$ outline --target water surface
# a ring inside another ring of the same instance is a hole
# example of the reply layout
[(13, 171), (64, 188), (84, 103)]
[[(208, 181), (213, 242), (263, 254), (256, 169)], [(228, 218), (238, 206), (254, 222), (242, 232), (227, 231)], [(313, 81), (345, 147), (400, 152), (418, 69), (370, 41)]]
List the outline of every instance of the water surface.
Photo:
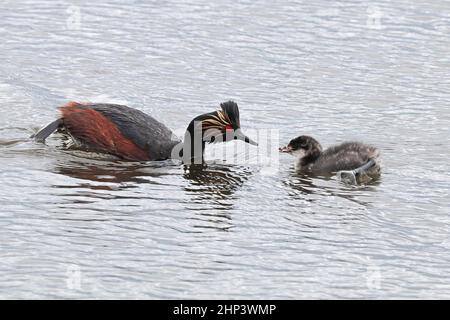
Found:
[[(0, 113), (0, 298), (289, 298), (450, 298), (450, 220), (449, 216), (450, 164), (450, 92), (450, 3), (446, 1), (371, 1), (371, 6), (362, 1), (153, 1), (1, 1), (0, 6)], [(123, 103), (139, 109), (159, 119), (181, 135), (193, 116), (215, 110), (220, 102), (234, 98), (240, 104), (242, 125), (246, 130), (278, 129), (281, 144), (300, 134), (312, 134), (325, 146), (349, 140), (361, 140), (381, 148), (384, 166), (382, 178), (375, 184), (353, 188), (334, 180), (298, 176), (293, 169), (293, 159), (285, 155), (280, 156), (279, 171), (265, 171), (260, 165), (215, 163), (202, 170), (185, 171), (182, 166), (166, 162), (136, 164), (65, 149), (66, 140), (56, 134), (44, 145), (28, 141), (26, 137), (57, 116), (57, 107), (68, 100)]]

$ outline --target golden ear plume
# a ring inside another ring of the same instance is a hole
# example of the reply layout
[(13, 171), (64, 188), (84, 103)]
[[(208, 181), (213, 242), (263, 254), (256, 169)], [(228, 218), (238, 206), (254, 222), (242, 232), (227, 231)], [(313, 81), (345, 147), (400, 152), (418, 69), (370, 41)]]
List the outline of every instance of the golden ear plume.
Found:
[(209, 117), (209, 118), (202, 121), (202, 128), (203, 130), (214, 129), (218, 129), (220, 130), (228, 125), (231, 125), (230, 121), (227, 115), (222, 111), (217, 111), (217, 112)]

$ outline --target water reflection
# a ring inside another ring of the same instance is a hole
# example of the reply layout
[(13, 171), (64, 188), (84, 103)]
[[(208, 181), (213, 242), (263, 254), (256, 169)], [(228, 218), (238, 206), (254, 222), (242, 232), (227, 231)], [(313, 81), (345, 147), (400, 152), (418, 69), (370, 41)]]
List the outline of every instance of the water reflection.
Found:
[[(130, 163), (118, 161), (110, 161), (90, 159), (72, 160), (65, 159), (57, 162), (53, 172), (81, 180), (87, 180), (91, 182), (96, 182), (105, 183), (105, 185), (88, 185), (93, 189), (97, 189), (102, 188), (108, 190), (112, 190), (134, 188), (143, 183), (150, 184), (158, 184), (154, 179), (168, 174), (169, 173), (161, 169), (164, 163)], [(109, 186), (112, 184), (116, 187)]]
[(184, 189), (189, 193), (195, 195), (198, 200), (212, 200), (216, 202), (231, 200), (234, 194), (243, 184), (248, 179), (252, 172), (248, 168), (240, 167), (233, 167), (215, 164), (211, 165), (196, 165), (186, 166), (185, 168), (184, 178), (189, 181), (189, 185)]
[(216, 164), (202, 165), (197, 165), (185, 166), (185, 171), (183, 176), (189, 183), (183, 188), (189, 196), (189, 203), (187, 203), (187, 209), (193, 211), (195, 215), (191, 219), (199, 222), (194, 226), (201, 229), (206, 228), (227, 231), (233, 227), (232, 220), (232, 216), (230, 210), (234, 208), (236, 198), (235, 194), (250, 177), (252, 172), (249, 168)]
[[(132, 6), (115, 1), (83, 2), (82, 28), (73, 29), (65, 22), (69, 16), (56, 1), (1, 1), (2, 35), (0, 91), (0, 182), (1, 231), (0, 298), (118, 299), (125, 297), (159, 299), (211, 298), (216, 299), (308, 299), (445, 298), (450, 296), (450, 283), (443, 275), (450, 271), (448, 201), (449, 181), (448, 146), (448, 64), (448, 1), (373, 1), (383, 12), (380, 29), (368, 26), (366, 1), (268, 1), (261, 6), (251, 2), (204, 1), (203, 5), (192, 1), (134, 1)], [(126, 104), (148, 113), (182, 134), (188, 119), (231, 97), (242, 105), (242, 127), (258, 129), (279, 128), (281, 140), (297, 132), (316, 134), (326, 145), (349, 139), (361, 139), (379, 147), (389, 160), (390, 174), (383, 173), (382, 184), (351, 188), (331, 179), (297, 175), (291, 172), (292, 158), (276, 173), (220, 164), (183, 171), (182, 165), (160, 167), (151, 163), (131, 164), (69, 151), (57, 134), (44, 144), (13, 142), (28, 135), (57, 116), (56, 107), (69, 100)], [(67, 265), (78, 264), (82, 275), (82, 290), (67, 289)], [(381, 273), (381, 290), (368, 287), (368, 280)]]
[[(2, 127), (0, 130), (1, 137), (0, 138), (0, 147), (11, 147), (21, 143), (28, 142), (30, 139), (27, 137), (32, 134), (30, 132), (27, 128), (15, 127)], [(4, 134), (7, 134), (7, 137), (4, 136)], [(25, 133), (25, 138), (24, 136)]]
[(374, 181), (369, 185), (349, 186), (338, 182), (334, 176), (314, 176), (303, 173), (292, 173), (288, 178), (283, 181), (284, 185), (294, 192), (288, 194), (293, 198), (298, 198), (300, 194), (305, 201), (313, 202), (321, 199), (316, 197), (311, 197), (311, 195), (330, 196), (337, 196), (355, 203), (362, 206), (367, 206), (371, 203), (361, 200), (361, 192), (372, 191), (377, 191), (374, 187), (380, 183), (379, 181)]
[(10, 139), (6, 140), (0, 139), (0, 147), (8, 147), (12, 146), (25, 142), (29, 141), (28, 140), (22, 139)]

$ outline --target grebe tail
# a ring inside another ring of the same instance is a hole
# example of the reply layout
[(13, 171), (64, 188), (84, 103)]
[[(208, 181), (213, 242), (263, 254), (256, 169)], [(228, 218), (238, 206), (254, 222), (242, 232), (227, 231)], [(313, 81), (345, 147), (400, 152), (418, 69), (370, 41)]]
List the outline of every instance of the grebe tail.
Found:
[(40, 130), (35, 134), (33, 134), (30, 138), (36, 139), (35, 140), (35, 141), (44, 143), (46, 141), (44, 140), (61, 127), (63, 126), (63, 120), (60, 118), (52, 122)]

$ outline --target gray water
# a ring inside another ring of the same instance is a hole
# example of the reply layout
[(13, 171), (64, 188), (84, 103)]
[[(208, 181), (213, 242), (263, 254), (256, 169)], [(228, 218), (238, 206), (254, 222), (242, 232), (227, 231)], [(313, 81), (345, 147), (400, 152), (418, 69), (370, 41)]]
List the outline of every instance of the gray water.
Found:
[[(450, 241), (449, 237), (450, 143), (450, 2), (446, 1), (345, 1), (98, 1), (0, 1), (0, 298), (252, 298), (450, 298)], [(182, 166), (168, 163), (129, 163), (66, 149), (64, 137), (53, 135), (44, 146), (27, 140), (28, 136), (57, 116), (57, 107), (69, 100), (124, 103), (150, 114), (180, 134), (194, 116), (216, 110), (220, 102), (233, 98), (240, 106), (242, 127), (247, 130), (279, 129), (280, 145), (301, 134), (314, 135), (325, 147), (348, 140), (359, 140), (378, 146), (383, 156), (383, 173), (379, 181), (363, 186), (349, 187), (334, 179), (296, 175), (291, 156), (280, 155), (279, 171), (264, 172), (261, 165), (213, 163), (203, 170), (185, 171)]]

